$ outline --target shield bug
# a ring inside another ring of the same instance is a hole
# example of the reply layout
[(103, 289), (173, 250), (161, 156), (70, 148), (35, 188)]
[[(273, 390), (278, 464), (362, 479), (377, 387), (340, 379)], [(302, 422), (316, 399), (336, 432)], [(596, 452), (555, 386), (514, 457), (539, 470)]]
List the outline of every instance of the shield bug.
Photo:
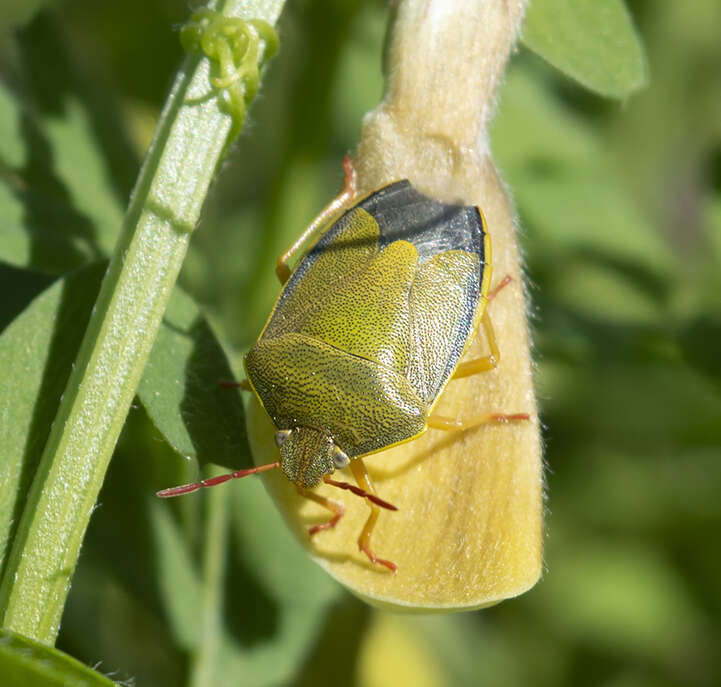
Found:
[[(160, 497), (174, 496), (266, 470), (280, 468), (301, 494), (331, 511), (331, 519), (308, 530), (311, 535), (335, 526), (343, 514), (343, 506), (311, 490), (322, 482), (350, 491), (366, 499), (371, 511), (359, 538), (359, 547), (371, 561), (395, 571), (395, 563), (376, 556), (369, 543), (381, 507), (396, 511), (396, 507), (377, 496), (362, 457), (410, 440), (430, 429), (463, 430), (485, 423), (527, 420), (528, 414), (482, 413), (464, 420), (441, 416), (432, 411), (448, 381), (493, 369), (500, 357), (486, 303), (510, 280), (506, 278), (491, 292), (490, 239), (480, 210), (473, 206), (448, 204), (423, 196), (406, 179), (389, 184), (354, 202), (353, 172), (346, 160), (346, 189), (323, 211), (278, 262), (277, 273), (284, 287), (259, 337), (245, 357), (246, 388), (252, 390), (275, 425), (280, 458), (277, 462), (158, 492)], [(483, 329), (491, 353), (478, 359), (460, 361), (479, 327)], [(331, 479), (335, 470), (349, 466), (357, 485)], [(306, 252), (291, 272), (288, 262), (306, 246)]]

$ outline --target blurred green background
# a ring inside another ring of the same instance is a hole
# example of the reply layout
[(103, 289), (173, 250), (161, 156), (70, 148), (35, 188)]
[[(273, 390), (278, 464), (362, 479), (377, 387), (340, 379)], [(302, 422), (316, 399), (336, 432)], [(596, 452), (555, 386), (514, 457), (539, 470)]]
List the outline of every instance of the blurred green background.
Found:
[[(168, 506), (153, 499), (153, 489), (173, 484), (188, 470), (155, 430), (141, 407), (131, 411), (86, 538), (57, 646), (119, 680), (134, 678), (136, 685), (429, 685), (594, 685), (616, 687), (721, 685), (721, 124), (721, 5), (715, 0), (671, 4), (634, 0), (628, 4), (648, 55), (649, 85), (623, 102), (604, 99), (574, 83), (523, 47), (513, 56), (492, 128), (492, 150), (518, 205), (547, 461), (546, 574), (529, 594), (481, 612), (444, 616), (393, 615), (366, 607), (325, 576), (291, 539), (258, 481), (245, 480), (209, 501), (205, 495)], [(281, 51), (270, 65), (246, 127), (214, 184), (179, 282), (199, 302), (235, 368), (262, 325), (277, 293), (274, 260), (342, 184), (341, 159), (358, 141), (362, 117), (382, 96), (381, 57), (387, 11), (381, 2), (291, 0), (280, 23)], [(9, 91), (18, 94), (46, 128), (25, 130), (30, 152), (16, 151), (9, 137), (2, 144), (4, 173), (16, 155), (25, 173), (72, 209), (62, 224), (74, 234), (69, 242), (50, 235), (13, 279), (42, 280), (105, 255), (112, 245), (100, 225), (118, 223), (181, 53), (176, 30), (189, 14), (181, 0), (69, 1), (6, 4), (0, 18), (14, 29), (0, 45), (0, 72)], [(13, 283), (4, 273), (6, 304), (12, 308)]]

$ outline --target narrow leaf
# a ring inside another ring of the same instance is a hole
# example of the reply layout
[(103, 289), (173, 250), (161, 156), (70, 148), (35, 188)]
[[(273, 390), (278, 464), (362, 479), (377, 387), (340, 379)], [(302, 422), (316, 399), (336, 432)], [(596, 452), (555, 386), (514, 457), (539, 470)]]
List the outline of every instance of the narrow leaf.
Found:
[[(48, 436), (50, 426), (66, 383), (106, 267), (103, 262), (57, 281), (36, 298), (0, 335), (0, 377), (3, 383), (0, 398), (0, 434), (3, 438), (3, 453), (9, 458), (0, 463), (0, 562), (2, 566), (11, 535), (12, 525), (17, 522), (23, 501)], [(219, 344), (190, 298), (176, 289), (148, 364), (148, 379), (141, 382), (141, 397), (155, 425), (182, 455), (210, 460), (231, 467), (248, 460), (242, 406), (237, 391), (220, 388), (219, 379), (231, 378), (231, 372)]]
[(70, 684), (74, 687), (113, 687), (116, 683), (64, 653), (46, 645), (31, 640), (6, 630), (0, 630), (0, 671), (3, 687), (66, 687)]
[(96, 265), (73, 276), (56, 282), (33, 301), (0, 335), (0, 388), (0, 434), (3, 438), (3, 453), (6, 459), (0, 462), (0, 539), (0, 568), (4, 566), (12, 526), (17, 524), (25, 496), (41, 455), (60, 397), (64, 388), (96, 295), (105, 266)]
[(602, 95), (623, 99), (647, 83), (646, 60), (643, 47), (623, 0), (533, 0), (529, 6), (523, 31), (523, 43), (554, 66), (586, 87)]
[(138, 394), (155, 425), (173, 447), (183, 456), (196, 458), (202, 463), (212, 462), (229, 467), (251, 467), (242, 403), (239, 390), (222, 387), (221, 382), (233, 380), (232, 371), (216, 338), (191, 298), (176, 287), (168, 306), (138, 389)]

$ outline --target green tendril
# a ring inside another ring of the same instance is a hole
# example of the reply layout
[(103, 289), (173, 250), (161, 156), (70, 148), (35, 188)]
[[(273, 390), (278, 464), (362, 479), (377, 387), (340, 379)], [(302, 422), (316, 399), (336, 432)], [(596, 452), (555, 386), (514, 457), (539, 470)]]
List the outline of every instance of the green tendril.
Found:
[[(248, 106), (257, 93), (259, 82), (259, 69), (261, 61), (268, 61), (278, 50), (278, 37), (273, 27), (263, 20), (253, 19), (245, 21), (239, 18), (231, 18), (205, 8), (194, 13), (188, 22), (181, 30), (180, 37), (181, 43), (186, 51), (204, 54), (211, 62), (211, 86), (219, 91), (218, 98), (222, 109), (233, 118), (233, 123), (228, 140), (232, 141), (241, 130)], [(260, 40), (265, 43), (265, 49), (261, 57)]]

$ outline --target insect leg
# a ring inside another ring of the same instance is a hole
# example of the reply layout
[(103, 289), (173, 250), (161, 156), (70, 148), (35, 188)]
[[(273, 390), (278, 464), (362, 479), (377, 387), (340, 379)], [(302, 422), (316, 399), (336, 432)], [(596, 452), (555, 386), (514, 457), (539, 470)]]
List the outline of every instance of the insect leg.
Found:
[(323, 530), (334, 528), (343, 515), (345, 511), (344, 507), (340, 504), (316, 493), (308, 489), (295, 485), (298, 493), (307, 498), (330, 510), (334, 515), (329, 521), (311, 527), (308, 531), (309, 535), (312, 536)]
[(449, 431), (463, 431), (483, 424), (504, 423), (514, 421), (529, 420), (530, 416), (526, 413), (503, 414), (497, 413), (484, 413), (464, 420), (433, 414), (428, 417), (427, 424), (429, 428), (438, 429)]
[(500, 350), (497, 343), (491, 321), (487, 311), (484, 311), (480, 321), (482, 326), (491, 351), (489, 355), (464, 362), (458, 364), (452, 376), (453, 379), (463, 378), (471, 375), (490, 370), (496, 367), (500, 359)]
[(304, 246), (308, 242), (337, 217), (349, 208), (355, 195), (355, 173), (350, 159), (347, 155), (343, 161), (345, 173), (345, 189), (325, 207), (314, 219), (301, 235), (277, 260), (276, 273), (281, 283), (284, 284), (290, 276), (291, 270), (288, 263)]
[(219, 383), (222, 388), (239, 388), (246, 391), (250, 391), (251, 387), (247, 379), (243, 379), (237, 383), (236, 381), (222, 380)]
[[(490, 355), (459, 363), (451, 378), (456, 379), (465, 377), (495, 368), (500, 360), (500, 352), (492, 325), (490, 317), (486, 308), (482, 314), (481, 322), (490, 350)], [(487, 304), (511, 281), (511, 277), (507, 275), (499, 283), (495, 288), (490, 291), (487, 297)]]
[[(398, 567), (392, 562), (377, 557), (370, 548), (370, 538), (380, 512), (379, 507), (368, 500), (366, 500), (371, 512), (364, 526), (358, 541), (359, 549), (367, 555), (371, 562), (377, 563), (386, 567), (394, 572)], [(358, 485), (366, 491), (372, 494), (376, 493), (365, 466), (361, 458), (357, 458), (350, 461), (350, 466)]]

